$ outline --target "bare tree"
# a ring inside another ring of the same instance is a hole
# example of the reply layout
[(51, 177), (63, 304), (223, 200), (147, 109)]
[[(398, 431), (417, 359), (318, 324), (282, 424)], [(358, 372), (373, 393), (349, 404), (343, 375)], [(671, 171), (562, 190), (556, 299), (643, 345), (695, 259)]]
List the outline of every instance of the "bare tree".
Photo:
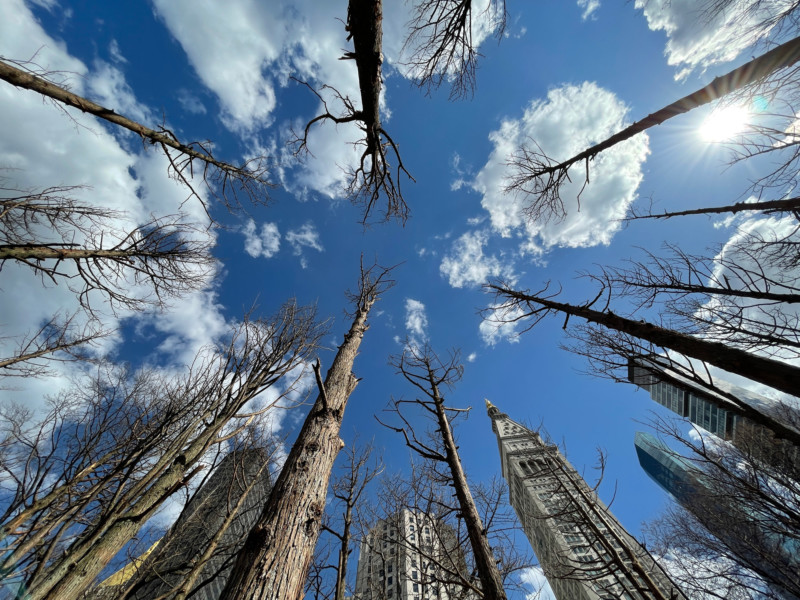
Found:
[(729, 213), (733, 214), (755, 212), (760, 212), (764, 214), (775, 214), (790, 213), (800, 220), (800, 198), (787, 198), (781, 200), (750, 202), (740, 202), (730, 205), (673, 211), (653, 212), (652, 205), (648, 211), (640, 211), (632, 207), (629, 215), (623, 220), (627, 222), (645, 219), (666, 219), (679, 216), (696, 215), (708, 215)]
[(375, 266), (365, 270), (363, 265), (357, 291), (349, 295), (354, 307), (353, 321), (323, 382), (319, 361), (314, 365), (319, 394), (307, 417), (258, 520), (248, 536), (221, 597), (225, 599), (241, 598), (294, 600), (302, 596), (314, 549), (318, 539), (333, 462), (344, 444), (338, 436), (348, 399), (359, 381), (351, 370), (362, 339), (368, 327), (367, 316), (382, 292), (394, 283), (389, 279), (390, 270)]
[[(714, 579), (702, 570), (683, 570), (679, 577), (690, 589), (711, 597), (722, 597), (715, 588), (720, 580), (742, 585), (748, 590), (758, 590), (771, 599), (800, 596), (800, 565), (796, 550), (800, 541), (800, 470), (797, 463), (798, 449), (784, 456), (784, 460), (763, 460), (766, 454), (775, 455), (774, 440), (755, 429), (741, 432), (735, 446), (704, 435), (696, 436), (698, 441), (688, 441), (676, 423), (659, 419), (652, 423), (660, 436), (675, 441), (679, 449), (674, 451), (665, 445), (661, 448), (682, 466), (675, 474), (673, 493), (683, 507), (670, 507), (647, 530), (658, 551), (688, 562), (705, 561)], [(794, 411), (792, 425), (800, 426), (798, 414)], [(770, 590), (762, 589), (765, 582)]]
[(199, 201), (204, 202), (202, 197), (193, 186), (192, 181), (197, 163), (203, 166), (197, 171), (202, 173), (203, 182), (210, 193), (222, 200), (229, 209), (238, 207), (240, 195), (253, 202), (267, 202), (268, 191), (273, 185), (267, 180), (268, 162), (265, 157), (258, 157), (237, 166), (213, 158), (209, 142), (182, 142), (166, 127), (150, 128), (109, 109), (69, 91), (64, 81), (56, 83), (51, 79), (59, 74), (44, 72), (31, 62), (2, 59), (0, 63), (0, 79), (20, 88), (33, 91), (61, 105), (69, 106), (129, 130), (138, 135), (149, 144), (158, 146), (164, 153), (170, 163), (169, 175), (183, 183)]
[(0, 358), (0, 377), (41, 377), (51, 373), (50, 362), (55, 361), (70, 361), (74, 360), (89, 361), (94, 360), (86, 351), (86, 347), (94, 344), (111, 333), (93, 321), (83, 325), (77, 325), (78, 312), (65, 316), (58, 314), (54, 316), (35, 331), (17, 340), (17, 349), (9, 356)]
[(243, 537), (257, 517), (265, 494), (269, 493), (271, 469), (275, 467), (275, 455), (280, 445), (270, 432), (251, 425), (243, 434), (234, 439), (232, 448), (220, 449), (228, 452), (211, 468), (215, 470), (209, 474), (187, 501), (181, 515), (138, 569), (138, 576), (131, 579), (115, 597), (118, 600), (133, 599), (150, 600), (183, 600), (213, 581), (224, 581), (243, 542)]
[[(487, 289), (496, 293), (501, 302), (495, 307), (498, 320), (509, 322), (525, 322), (525, 332), (549, 315), (562, 313), (565, 317), (565, 329), (571, 316), (584, 319), (588, 322), (649, 342), (652, 346), (671, 350), (743, 376), (792, 395), (800, 394), (800, 369), (787, 363), (747, 352), (719, 342), (709, 341), (641, 320), (636, 320), (615, 315), (607, 306), (601, 311), (591, 308), (603, 295), (606, 290), (601, 290), (594, 300), (580, 305), (559, 302), (553, 299), (559, 292), (550, 292), (547, 286), (535, 293), (515, 290), (505, 283), (487, 284)], [(800, 435), (774, 420), (769, 427), (779, 436), (800, 445)], [(747, 415), (757, 419), (758, 415)]]
[[(402, 194), (400, 180), (403, 175), (414, 181), (402, 162), (397, 145), (382, 126), (380, 118), (380, 95), (382, 84), (382, 0), (349, 0), (346, 29), (349, 33), (347, 40), (353, 39), (354, 51), (345, 53), (342, 58), (355, 60), (358, 72), (361, 101), (361, 108), (357, 109), (351, 99), (326, 84), (323, 89), (332, 90), (336, 100), (342, 103), (345, 111), (339, 115), (332, 114), (324, 98), (308, 84), (304, 83), (322, 102), (325, 112), (307, 123), (301, 136), (295, 136), (296, 154), (308, 153), (308, 138), (311, 128), (317, 123), (328, 120), (337, 124), (355, 122), (365, 135), (356, 145), (363, 148), (357, 167), (349, 174), (348, 195), (353, 202), (362, 207), (362, 224), (368, 223), (382, 194), (386, 197), (386, 205), (382, 220), (386, 221), (395, 218), (404, 224), (410, 212)], [(390, 154), (394, 156), (398, 166), (393, 168), (389, 161)]]
[(798, 226), (791, 226), (789, 233), (780, 233), (774, 229), (765, 235), (758, 231), (740, 232), (722, 248), (713, 249), (706, 255), (690, 254), (673, 244), (665, 244), (665, 254), (660, 256), (647, 251), (643, 260), (628, 260), (624, 267), (605, 267), (586, 275), (615, 297), (632, 302), (636, 310), (660, 306), (663, 315), (670, 315), (672, 327), (710, 341), (720, 342), (733, 347), (785, 360), (800, 357), (800, 318), (795, 307), (800, 301), (800, 286), (796, 269)]
[[(392, 359), (392, 363), (403, 377), (423, 394), (421, 399), (393, 401), (391, 410), (403, 423), (399, 427), (380, 422), (385, 426), (403, 435), (407, 446), (424, 459), (432, 461), (434, 470), (440, 463), (448, 473), (442, 476), (454, 487), (458, 506), (468, 534), (480, 581), (479, 589), (483, 598), (504, 600), (506, 596), (502, 577), (490, 547), (486, 529), (482, 522), (469, 488), (459, 455), (451, 423), (454, 417), (469, 410), (445, 406), (444, 399), (440, 392), (441, 387), (451, 387), (460, 379), (463, 369), (458, 360), (458, 353), (453, 353), (443, 362), (428, 345), (421, 348), (407, 344), (403, 354)], [(401, 410), (406, 405), (415, 405), (427, 413), (436, 424), (437, 436), (430, 441), (421, 439)]]
[[(331, 496), (321, 526), (321, 532), (327, 535), (327, 541), (320, 537), (306, 588), (315, 590), (315, 598), (331, 597), (336, 600), (343, 600), (348, 592), (348, 566), (354, 543), (357, 539), (362, 508), (366, 500), (365, 493), (369, 484), (383, 472), (384, 466), (380, 457), (374, 456), (375, 448), (372, 442), (362, 446), (358, 446), (357, 439), (344, 448), (344, 462), (338, 467), (338, 474), (330, 484)], [(331, 578), (326, 576), (326, 571), (332, 573), (332, 593), (327, 594), (323, 591)], [(337, 549), (335, 562), (330, 561), (330, 547)]]
[[(796, 76), (788, 70), (800, 59), (800, 38), (796, 38), (773, 49), (724, 75), (717, 77), (708, 85), (678, 100), (634, 123), (597, 144), (565, 160), (556, 160), (546, 155), (534, 140), (531, 145), (523, 146), (510, 158), (509, 165), (513, 172), (506, 188), (507, 192), (520, 193), (531, 199), (524, 212), (532, 220), (562, 219), (566, 214), (559, 188), (570, 178), (569, 170), (582, 161), (585, 165), (584, 187), (589, 184), (589, 162), (602, 152), (636, 135), (677, 116), (755, 84), (764, 84), (765, 80), (770, 79), (766, 85), (778, 91)], [(743, 144), (743, 152), (751, 156), (762, 152), (797, 147), (796, 136), (787, 136), (785, 132), (772, 131), (766, 126), (753, 139)], [(769, 176), (771, 182), (775, 184), (786, 183), (781, 178), (785, 175), (791, 177), (791, 165), (795, 163), (794, 157), (782, 162), (780, 167)], [(777, 148), (774, 143), (778, 137), (781, 141)]]
[[(476, 82), (476, 70), (479, 54), (473, 40), (474, 31), (473, 16), (473, 0), (421, 0), (412, 6), (412, 16), (408, 26), (409, 31), (403, 49), (408, 56), (404, 63), (414, 77), (417, 85), (428, 93), (447, 82), (451, 85), (450, 98), (455, 99), (472, 96)], [(489, 0), (485, 8), (477, 15), (475, 19), (485, 21), (484, 28), (493, 32), (500, 40), (505, 29), (507, 14), (504, 0)]]
[(105, 297), (113, 308), (140, 310), (153, 306), (163, 306), (166, 300), (183, 295), (201, 287), (213, 271), (214, 260), (210, 252), (211, 241), (198, 226), (187, 224), (181, 215), (157, 218), (129, 230), (118, 222), (125, 217), (122, 213), (78, 202), (68, 195), (75, 187), (59, 187), (37, 191), (4, 189), (0, 202), (0, 268), (9, 260), (29, 268), (39, 275), (45, 283), (65, 282), (85, 309), (92, 313), (92, 296), (97, 295)]
[(72, 396), (55, 402), (50, 417), (35, 427), (26, 422), (24, 413), (9, 414), (2, 473), (14, 483), (17, 491), (4, 513), (1, 531), (9, 550), (0, 568), (20, 573), (20, 593), (31, 599), (73, 599), (87, 589), (107, 563), (133, 538), (156, 509), (201, 470), (200, 460), (210, 448), (230, 440), (272, 404), (255, 411), (247, 409), (248, 402), (276, 383), (302, 363), (315, 348), (324, 329), (315, 323), (314, 310), (287, 303), (273, 319), (247, 319), (231, 333), (228, 346), (207, 351), (197, 359), (187, 376), (171, 379), (144, 372), (131, 381), (124, 372), (110, 378), (100, 373), (93, 386), (80, 385), (71, 391)]

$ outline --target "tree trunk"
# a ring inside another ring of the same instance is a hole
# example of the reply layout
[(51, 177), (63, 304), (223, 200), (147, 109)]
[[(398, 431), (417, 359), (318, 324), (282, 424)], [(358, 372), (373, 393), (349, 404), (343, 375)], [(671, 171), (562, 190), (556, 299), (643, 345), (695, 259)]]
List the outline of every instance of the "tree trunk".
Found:
[[(495, 291), (519, 304), (537, 304), (547, 309), (586, 319), (586, 320), (639, 338), (737, 374), (795, 396), (800, 395), (800, 369), (784, 362), (763, 357), (716, 342), (709, 342), (643, 321), (638, 321), (618, 316), (610, 312), (597, 311), (586, 307), (557, 302), (490, 284)], [(738, 404), (743, 415), (772, 429), (778, 437), (790, 440), (800, 447), (800, 434), (746, 404)]]
[(669, 119), (699, 107), (767, 77), (782, 68), (788, 67), (800, 60), (800, 38), (795, 38), (727, 73), (714, 79), (711, 83), (634, 123), (603, 141), (556, 165), (544, 168), (531, 176), (537, 177), (562, 170), (582, 160), (593, 160), (597, 154), (654, 126), (659, 125)]
[(352, 367), (367, 325), (366, 318), (376, 298), (372, 295), (359, 305), (352, 325), (337, 353), (323, 384), (257, 523), (251, 531), (235, 563), (221, 600), (299, 600), (303, 594), (305, 581), (319, 533), (330, 476), (335, 458), (343, 444), (339, 436), (341, 422), (348, 399), (359, 381), (352, 372)]
[(446, 453), (447, 462), (453, 479), (453, 483), (461, 511), (470, 540), (480, 580), (484, 600), (506, 600), (507, 596), (504, 590), (502, 579), (487, 538), (486, 533), (469, 488), (460, 459), (449, 421), (445, 412), (444, 399), (440, 396), (438, 388), (433, 386), (434, 400), (437, 417)]
[(16, 68), (0, 60), (0, 78), (17, 87), (37, 92), (42, 95), (125, 128), (155, 143), (172, 148), (191, 158), (200, 160), (219, 169), (223, 172), (233, 175), (240, 170), (216, 159), (211, 156), (179, 142), (166, 130), (160, 132), (146, 127), (111, 110), (75, 94), (32, 74)]
[(352, 504), (348, 504), (345, 515), (343, 532), (341, 537), (341, 541), (338, 559), (337, 575), (335, 593), (335, 600), (345, 600), (346, 587), (347, 565), (350, 550), (352, 515), (353, 508)]

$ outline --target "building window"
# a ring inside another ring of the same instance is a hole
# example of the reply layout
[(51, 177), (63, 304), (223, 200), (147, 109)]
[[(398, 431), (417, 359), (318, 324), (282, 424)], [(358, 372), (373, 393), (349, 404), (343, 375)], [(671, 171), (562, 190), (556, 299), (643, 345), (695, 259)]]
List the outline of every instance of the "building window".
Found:
[(415, 570), (413, 570), (412, 573), (412, 578), (413, 580), (417, 580), (418, 578), (418, 572)]
[(415, 583), (413, 583), (412, 586), (412, 591), (414, 592), (418, 592), (419, 590), (419, 584)]
[(392, 573), (393, 569), (393, 565), (391, 564), (389, 564), (388, 567), (388, 573)]
[(387, 579), (387, 585), (390, 586), (391, 586), (393, 580), (392, 576), (389, 576)]

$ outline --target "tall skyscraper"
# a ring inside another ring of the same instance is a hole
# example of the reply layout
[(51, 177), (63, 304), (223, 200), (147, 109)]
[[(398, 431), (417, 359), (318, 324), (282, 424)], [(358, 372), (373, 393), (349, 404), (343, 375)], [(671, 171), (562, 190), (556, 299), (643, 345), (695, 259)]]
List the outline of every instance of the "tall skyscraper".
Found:
[(149, 600), (160, 597), (171, 598), (175, 587), (183, 581), (194, 564), (213, 543), (217, 546), (203, 567), (191, 590), (192, 600), (216, 600), (224, 587), (235, 555), (243, 544), (247, 534), (258, 516), (271, 488), (267, 451), (259, 449), (231, 452), (221, 461), (209, 479), (186, 506), (175, 523), (139, 566), (131, 581), (110, 581), (118, 586), (134, 586), (128, 597), (132, 600)]
[[(637, 432), (635, 436), (635, 447), (641, 467), (653, 481), (674, 497), (676, 501), (693, 514), (699, 522), (733, 554), (751, 569), (774, 582), (786, 582), (793, 577), (796, 585), (800, 582), (800, 544), (795, 540), (777, 533), (781, 528), (774, 515), (749, 510), (738, 503), (736, 498), (729, 495), (716, 493), (697, 466), (678, 455), (657, 438), (645, 432)], [(770, 585), (771, 590), (778, 596), (787, 600), (798, 600), (797, 596), (777, 585)]]
[(620, 524), (584, 480), (554, 445), (543, 441), (539, 434), (512, 420), (487, 400), (487, 408), (498, 443), (503, 475), (509, 485), (509, 498), (549, 582), (558, 600), (596, 600), (600, 599), (655, 600), (686, 600), (684, 596), (650, 555)]
[(448, 600), (455, 597), (468, 599), (474, 596), (464, 594), (463, 587), (455, 583), (459, 577), (469, 578), (465, 559), (453, 529), (427, 514), (404, 509), (391, 517), (380, 521), (371, 529), (360, 545), (356, 579), (355, 600)]

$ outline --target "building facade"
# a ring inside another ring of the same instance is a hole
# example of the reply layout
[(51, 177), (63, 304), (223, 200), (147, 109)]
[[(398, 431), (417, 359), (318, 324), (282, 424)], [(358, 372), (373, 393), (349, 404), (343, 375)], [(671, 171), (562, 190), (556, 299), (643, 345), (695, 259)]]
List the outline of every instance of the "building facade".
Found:
[[(775, 515), (761, 514), (743, 509), (733, 498), (721, 496), (713, 491), (696, 465), (678, 455), (656, 437), (644, 432), (637, 432), (635, 438), (636, 453), (642, 468), (648, 476), (694, 516), (697, 520), (733, 554), (752, 570), (774, 582), (792, 583), (796, 590), (800, 585), (800, 545), (796, 540), (777, 533), (781, 528), (775, 521)], [(797, 596), (778, 584), (769, 586), (775, 595), (786, 600), (800, 600)]]
[(585, 481), (553, 444), (546, 443), (539, 434), (515, 422), (487, 400), (487, 408), (498, 443), (503, 475), (509, 485), (509, 497), (557, 600), (686, 600), (684, 596), (642, 546), (624, 529)]
[(176, 587), (182, 583), (195, 563), (213, 543), (215, 548), (203, 566), (192, 588), (190, 597), (194, 600), (217, 600), (224, 588), (236, 554), (243, 545), (248, 533), (258, 517), (271, 489), (268, 452), (260, 449), (231, 452), (222, 460), (210, 477), (184, 509), (176, 522), (140, 566), (138, 573), (126, 587), (133, 586), (128, 596), (131, 600), (150, 600), (154, 598), (171, 598)]
[(744, 405), (800, 433), (800, 411), (786, 404), (774, 401), (722, 380), (714, 380), (711, 385), (704, 385), (687, 376), (660, 355), (631, 357), (628, 364), (628, 377), (631, 382), (647, 390), (653, 400), (692, 423), (720, 438), (731, 442), (749, 459), (778, 468), (784, 473), (793, 475), (795, 479), (800, 478), (800, 449), (788, 440), (777, 438), (769, 428), (746, 417), (738, 404)]
[(452, 528), (427, 514), (404, 509), (392, 517), (380, 521), (372, 528), (361, 542), (356, 575), (355, 600), (449, 600), (456, 597), (468, 600), (474, 596), (464, 593), (464, 587), (458, 583), (459, 577), (469, 578), (463, 551)]

